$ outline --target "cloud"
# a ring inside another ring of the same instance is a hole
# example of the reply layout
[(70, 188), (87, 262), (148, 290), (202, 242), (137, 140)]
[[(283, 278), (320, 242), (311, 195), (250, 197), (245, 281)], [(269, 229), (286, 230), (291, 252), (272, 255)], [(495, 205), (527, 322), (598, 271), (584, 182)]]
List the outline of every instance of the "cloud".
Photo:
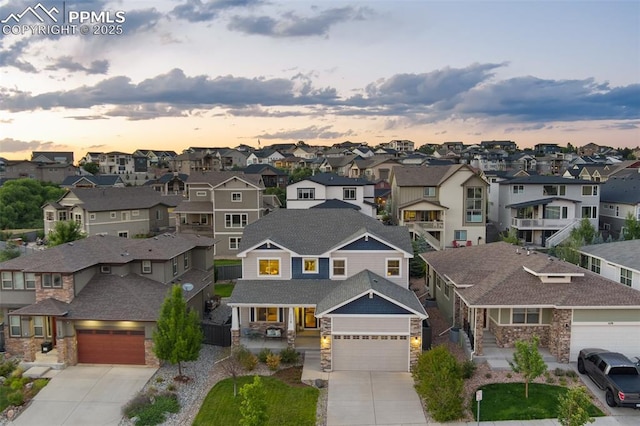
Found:
[(24, 141), (18, 140), (11, 138), (0, 139), (0, 145), (2, 152), (9, 153), (19, 152), (26, 151), (39, 151), (54, 150), (62, 148), (66, 148), (66, 146), (57, 144), (53, 142), (35, 141)]
[(331, 130), (332, 126), (325, 126), (321, 127), (315, 126), (311, 126), (301, 129), (285, 130), (273, 133), (265, 133), (253, 136), (255, 138), (270, 140), (270, 139), (279, 140), (300, 140), (323, 139), (332, 139), (354, 135), (354, 131), (350, 130), (343, 132), (336, 132)]
[(228, 26), (229, 30), (236, 31), (248, 34), (276, 37), (297, 37), (326, 36), (332, 26), (341, 23), (366, 19), (374, 14), (372, 10), (368, 8), (362, 8), (345, 7), (330, 9), (320, 12), (317, 16), (305, 17), (300, 16), (294, 12), (288, 12), (276, 19), (269, 16), (233, 16)]
[(34, 73), (38, 71), (32, 64), (20, 58), (30, 43), (30, 39), (23, 39), (18, 41), (7, 47), (3, 46), (8, 38), (5, 35), (4, 39), (1, 39), (3, 47), (0, 51), (0, 67), (14, 67), (26, 73)]
[(54, 63), (44, 68), (47, 70), (58, 70), (60, 69), (75, 72), (84, 72), (88, 74), (107, 74), (109, 67), (109, 60), (98, 60), (92, 61), (90, 65), (87, 67), (78, 62), (74, 61), (71, 56), (63, 56), (56, 59)]
[(184, 3), (177, 6), (172, 10), (171, 15), (179, 19), (186, 20), (190, 22), (200, 22), (211, 21), (217, 18), (219, 13), (228, 9), (250, 7), (262, 4), (262, 0), (212, 0), (208, 1), (192, 0), (188, 0)]

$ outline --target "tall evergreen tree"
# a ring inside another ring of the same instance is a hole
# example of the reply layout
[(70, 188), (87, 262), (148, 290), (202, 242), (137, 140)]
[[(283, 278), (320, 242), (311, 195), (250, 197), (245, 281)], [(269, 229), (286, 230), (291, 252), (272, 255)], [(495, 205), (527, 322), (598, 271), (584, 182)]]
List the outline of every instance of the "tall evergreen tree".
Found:
[(198, 359), (203, 337), (198, 316), (195, 311), (189, 311), (182, 293), (181, 285), (174, 285), (162, 306), (156, 329), (153, 334), (154, 352), (159, 359), (178, 365), (178, 375), (182, 377), (181, 363), (185, 361), (194, 361)]

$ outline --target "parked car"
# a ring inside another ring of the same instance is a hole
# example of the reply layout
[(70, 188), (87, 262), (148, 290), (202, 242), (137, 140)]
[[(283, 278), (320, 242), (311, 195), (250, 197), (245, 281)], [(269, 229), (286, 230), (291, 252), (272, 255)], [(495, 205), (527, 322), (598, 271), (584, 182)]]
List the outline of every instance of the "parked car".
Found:
[(627, 407), (640, 408), (640, 371), (637, 364), (622, 354), (595, 348), (587, 348), (580, 351), (578, 359), (578, 371), (582, 374), (587, 374), (596, 385), (601, 389), (605, 391), (605, 399), (607, 404), (611, 407)]

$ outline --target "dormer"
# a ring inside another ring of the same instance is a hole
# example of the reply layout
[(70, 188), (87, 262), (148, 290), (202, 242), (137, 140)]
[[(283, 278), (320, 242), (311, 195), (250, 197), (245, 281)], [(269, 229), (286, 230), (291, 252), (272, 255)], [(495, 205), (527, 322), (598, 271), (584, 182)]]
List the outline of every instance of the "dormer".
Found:
[(571, 283), (572, 277), (583, 277), (585, 273), (573, 272), (537, 272), (530, 269), (523, 265), (524, 270), (534, 276), (538, 277), (542, 283)]

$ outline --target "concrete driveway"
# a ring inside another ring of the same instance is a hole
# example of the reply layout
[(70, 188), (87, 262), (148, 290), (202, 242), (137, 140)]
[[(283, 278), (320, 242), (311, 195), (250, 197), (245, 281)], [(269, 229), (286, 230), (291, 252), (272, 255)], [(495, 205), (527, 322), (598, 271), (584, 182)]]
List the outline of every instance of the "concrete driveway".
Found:
[(414, 382), (410, 373), (390, 372), (378, 372), (340, 371), (329, 373), (327, 417), (327, 426), (350, 425), (389, 425), (393, 424), (414, 425), (427, 425), (420, 400), (413, 386)]
[(128, 366), (110, 366), (81, 365), (69, 367), (61, 371), (51, 379), (49, 383), (39, 392), (29, 405), (10, 425), (20, 426), (65, 425), (89, 426), (100, 425), (118, 425), (122, 417), (121, 409), (137, 392), (141, 390), (156, 371), (156, 368)]
[[(587, 374), (578, 374), (584, 384), (610, 412), (611, 416), (615, 417), (620, 424), (640, 425), (640, 409), (636, 409), (625, 407), (611, 407), (607, 406), (605, 396), (605, 391), (601, 390), (589, 377)], [(571, 363), (573, 368), (577, 373), (577, 367), (575, 363)]]

